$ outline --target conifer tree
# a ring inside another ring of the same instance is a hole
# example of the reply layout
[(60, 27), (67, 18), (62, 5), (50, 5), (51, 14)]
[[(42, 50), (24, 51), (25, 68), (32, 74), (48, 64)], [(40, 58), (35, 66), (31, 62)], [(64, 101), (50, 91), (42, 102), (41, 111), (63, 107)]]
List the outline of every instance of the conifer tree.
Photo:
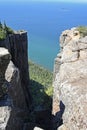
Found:
[(3, 29), (3, 26), (0, 20), (0, 29)]

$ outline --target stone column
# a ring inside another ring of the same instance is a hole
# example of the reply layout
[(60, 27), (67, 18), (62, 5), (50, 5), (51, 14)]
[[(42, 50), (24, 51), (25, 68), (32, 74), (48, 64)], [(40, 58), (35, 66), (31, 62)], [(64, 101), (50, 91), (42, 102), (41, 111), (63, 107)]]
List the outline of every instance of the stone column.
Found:
[(5, 76), (5, 72), (9, 63), (9, 62), (11, 58), (11, 56), (7, 49), (0, 47), (0, 97), (1, 99), (4, 95), (5, 93), (6, 95), (7, 90)]

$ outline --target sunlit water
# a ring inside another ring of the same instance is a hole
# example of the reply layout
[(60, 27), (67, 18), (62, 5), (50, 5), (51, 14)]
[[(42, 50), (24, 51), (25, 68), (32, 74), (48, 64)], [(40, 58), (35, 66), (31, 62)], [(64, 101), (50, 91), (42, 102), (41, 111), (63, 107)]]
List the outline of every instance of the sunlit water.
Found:
[(68, 29), (75, 26), (83, 25), (87, 25), (87, 5), (85, 4), (79, 4), (61, 3), (54, 3), (48, 2), (50, 3), (44, 2), (39, 3), (37, 2), (19, 3), (16, 3), (10, 2), (12, 3), (0, 3), (0, 18), (2, 22), (5, 21), (6, 21), (7, 25), (8, 25), (14, 29), (21, 30), (23, 29), (28, 31), (28, 50), (29, 58), (38, 64), (39, 64), (52, 71), (53, 69), (54, 59), (59, 51), (59, 37), (62, 31), (66, 29)]

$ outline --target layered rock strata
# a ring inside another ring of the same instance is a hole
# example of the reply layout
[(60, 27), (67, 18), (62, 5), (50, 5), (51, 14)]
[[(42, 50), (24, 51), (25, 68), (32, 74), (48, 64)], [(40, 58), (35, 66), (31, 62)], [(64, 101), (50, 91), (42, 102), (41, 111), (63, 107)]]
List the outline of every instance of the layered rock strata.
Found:
[[(53, 115), (55, 116), (54, 121), (55, 126), (56, 124), (56, 128), (54, 128), (55, 130), (58, 126), (59, 127), (58, 130), (86, 130), (87, 128), (87, 36), (83, 37), (81, 37), (79, 32), (78, 32), (76, 28), (72, 28), (71, 30), (67, 30), (63, 32), (62, 33), (60, 37), (60, 45), (61, 49), (60, 52), (55, 60), (54, 73), (54, 80), (53, 84), (54, 88), (53, 105)], [(61, 127), (60, 125), (63, 123), (63, 124)]]

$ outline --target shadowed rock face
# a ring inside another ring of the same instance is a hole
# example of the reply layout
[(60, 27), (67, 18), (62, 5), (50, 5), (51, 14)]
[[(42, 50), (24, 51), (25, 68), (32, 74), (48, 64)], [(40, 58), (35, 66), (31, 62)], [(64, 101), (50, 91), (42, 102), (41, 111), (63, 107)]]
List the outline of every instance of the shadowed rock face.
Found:
[[(54, 75), (54, 80), (53, 84), (54, 88), (53, 105), (53, 114), (55, 115), (55, 119), (57, 123), (53, 122), (58, 126), (59, 126), (62, 119), (63, 121), (63, 125), (57, 129), (60, 130), (86, 130), (87, 128), (87, 36), (82, 38), (81, 39), (79, 32), (75, 29), (77, 28), (73, 28), (70, 30), (63, 31), (60, 37), (60, 41), (61, 51), (59, 55), (58, 53), (56, 60), (55, 58)], [(62, 108), (61, 109), (60, 104), (61, 100), (64, 107)], [(62, 110), (64, 109), (63, 113), (61, 115), (61, 110)]]
[[(28, 63), (28, 59), (27, 48), (28, 50), (27, 43), (27, 33), (25, 32), (15, 32), (15, 34), (9, 35), (4, 41), (0, 41), (0, 130), (22, 130), (25, 126), (25, 125), (29, 120), (29, 114), (31, 102), (31, 98), (29, 90), (29, 82)], [(6, 48), (1, 48), (4, 47)]]
[(8, 51), (8, 50), (4, 48), (0, 48), (0, 98), (4, 96), (3, 95), (7, 92), (6, 82), (5, 77), (5, 72), (10, 61), (11, 57), (11, 56)]
[(21, 85), (20, 74), (18, 68), (16, 68), (14, 64), (13, 64), (11, 60), (10, 62), (11, 56), (7, 49), (3, 48), (0, 48), (0, 130), (22, 130), (26, 122), (28, 121), (29, 117), (29, 110), (27, 106), (26, 99), (25, 101), (25, 96), (23, 92), (23, 89)]
[[(22, 130), (27, 120), (28, 122), (29, 116), (29, 108), (28, 110), (27, 106), (24, 93), (23, 92), (22, 85), (21, 87), (20, 74), (18, 68), (16, 68), (12, 62), (11, 60), (10, 62), (7, 69), (5, 74), (6, 80), (7, 80), (9, 84), (8, 89), (8, 91), (7, 96), (8, 94), (7, 100), (8, 102), (8, 97), (9, 97), (10, 105), (10, 109), (11, 109), (10, 113), (6, 126), (5, 130)], [(9, 106), (9, 105), (7, 101), (7, 106)]]
[(30, 101), (31, 103), (31, 98), (29, 90), (30, 89), (29, 86), (29, 78), (28, 63), (28, 45), (27, 36), (27, 32), (23, 31), (24, 32), (15, 32), (15, 34), (12, 34), (7, 37), (4, 41), (0, 41), (0, 47), (4, 47), (8, 49), (12, 57), (13, 64), (19, 69), (20, 77), (21, 85), (23, 89), (23, 94), (24, 92), (26, 102), (29, 109), (30, 103), (31, 105)]
[(9, 83), (10, 83), (8, 90), (8, 94), (9, 94), (12, 100), (13, 104), (13, 105), (15, 108), (26, 109), (27, 111), (27, 105), (25, 100), (25, 96), (23, 92), (22, 86), (21, 85), (20, 74), (18, 68), (16, 68), (14, 64), (12, 62), (11, 60), (8, 66), (5, 74), (5, 78), (8, 82)]
[(0, 130), (4, 130), (7, 124), (8, 120), (10, 116), (10, 110), (11, 110), (9, 106), (5, 106), (4, 108), (3, 103), (3, 101), (2, 100), (7, 93), (8, 89), (7, 83), (5, 79), (5, 72), (10, 61), (11, 57), (11, 56), (8, 51), (8, 50), (4, 48), (0, 48)]

